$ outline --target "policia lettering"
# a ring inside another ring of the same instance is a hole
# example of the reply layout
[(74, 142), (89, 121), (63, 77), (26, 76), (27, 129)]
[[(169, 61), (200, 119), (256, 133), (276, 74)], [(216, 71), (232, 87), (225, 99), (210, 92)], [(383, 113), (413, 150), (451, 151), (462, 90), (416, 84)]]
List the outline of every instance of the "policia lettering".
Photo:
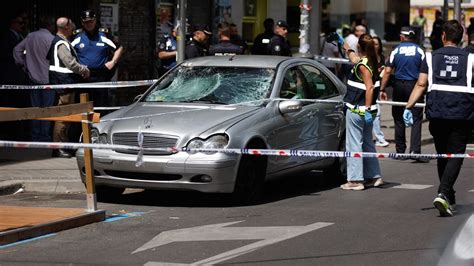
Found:
[(375, 81), (375, 79), (379, 77), (373, 77), (374, 85), (374, 89), (373, 98), (369, 110), (365, 107), (365, 94), (366, 88), (361, 76), (360, 76), (358, 71), (359, 67), (364, 66), (372, 73), (374, 72), (368, 64), (368, 59), (364, 57), (355, 65), (351, 71), (351, 74), (348, 80), (347, 85), (347, 92), (344, 98), (346, 105), (351, 112), (364, 116), (366, 111), (369, 111), (370, 111), (373, 117), (375, 117), (377, 112), (377, 108), (376, 101), (379, 94), (380, 82), (379, 80)]

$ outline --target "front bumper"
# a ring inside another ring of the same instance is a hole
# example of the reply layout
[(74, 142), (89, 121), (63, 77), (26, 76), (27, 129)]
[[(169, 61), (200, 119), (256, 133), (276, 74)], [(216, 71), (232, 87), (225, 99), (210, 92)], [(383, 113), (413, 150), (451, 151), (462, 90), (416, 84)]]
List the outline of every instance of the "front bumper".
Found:
[[(93, 166), (96, 185), (102, 185), (127, 188), (136, 188), (166, 190), (178, 190), (197, 191), (211, 193), (231, 193), (234, 188), (234, 184), (238, 168), (238, 163), (240, 156), (219, 153), (207, 155), (202, 153), (192, 154), (181, 152), (170, 155), (144, 155), (143, 160), (144, 164), (139, 167), (135, 167), (137, 155), (120, 153), (110, 150), (93, 150)], [(79, 149), (76, 154), (77, 161), (82, 180), (85, 184), (84, 157), (83, 149)], [(202, 176), (206, 177), (204, 182)]]

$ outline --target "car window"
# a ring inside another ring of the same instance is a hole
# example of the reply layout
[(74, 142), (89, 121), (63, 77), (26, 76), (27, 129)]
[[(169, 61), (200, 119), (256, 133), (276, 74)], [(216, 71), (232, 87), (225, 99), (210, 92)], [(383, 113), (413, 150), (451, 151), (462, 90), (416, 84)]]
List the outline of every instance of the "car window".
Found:
[(296, 66), (287, 70), (284, 77), (280, 90), (279, 98), (292, 99), (302, 99), (306, 98), (306, 90), (307, 84), (303, 74)]
[(308, 65), (301, 66), (301, 70), (306, 80), (308, 87), (307, 95), (309, 99), (322, 99), (327, 98), (334, 97), (339, 95), (336, 85), (323, 73), (315, 67)]
[(233, 67), (219, 67), (179, 66), (169, 73), (157, 84), (148, 92), (144, 98), (144, 102), (198, 102), (198, 101), (222, 104), (231, 104), (255, 102), (261, 101), (269, 96), (273, 81), (275, 71), (273, 69), (261, 68)]

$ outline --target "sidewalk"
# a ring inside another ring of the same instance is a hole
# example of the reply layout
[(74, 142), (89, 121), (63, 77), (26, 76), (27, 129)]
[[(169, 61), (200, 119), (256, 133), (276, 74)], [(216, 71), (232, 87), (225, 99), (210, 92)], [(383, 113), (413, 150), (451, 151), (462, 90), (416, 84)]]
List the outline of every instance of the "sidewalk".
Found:
[[(85, 188), (81, 181), (75, 158), (50, 158), (51, 150), (37, 149), (24, 149), (2, 148), (0, 151), (0, 195), (12, 194), (22, 187), (27, 191), (34, 191), (52, 193), (78, 193), (85, 192)], [(387, 105), (382, 105), (382, 114), (381, 125), (387, 141), (391, 144), (385, 148), (377, 148), (382, 152), (395, 152), (394, 135), (394, 125), (391, 113), (391, 106)], [(432, 139), (428, 129), (428, 122), (425, 120), (422, 127), (422, 145), (432, 144)], [(407, 130), (407, 139), (409, 142), (410, 130)]]

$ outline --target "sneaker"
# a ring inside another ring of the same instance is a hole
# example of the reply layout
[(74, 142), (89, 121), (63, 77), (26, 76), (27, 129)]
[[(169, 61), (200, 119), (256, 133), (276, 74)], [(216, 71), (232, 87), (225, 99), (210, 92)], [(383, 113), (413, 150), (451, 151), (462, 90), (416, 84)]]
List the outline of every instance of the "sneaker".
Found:
[(381, 147), (385, 147), (389, 146), (390, 143), (384, 140), (385, 141), (381, 142), (376, 141), (375, 146)]
[(382, 178), (373, 178), (371, 179), (370, 179), (364, 182), (364, 186), (367, 187), (382, 187), (380, 186), (384, 185), (384, 180), (383, 182)]
[(434, 205), (438, 210), (439, 212), (441, 217), (454, 216), (452, 208), (445, 196), (441, 193), (434, 199), (433, 203)]
[(363, 190), (365, 189), (364, 184), (361, 182), (352, 182), (350, 181), (340, 186), (341, 189), (346, 190), (354, 190), (358, 191)]

